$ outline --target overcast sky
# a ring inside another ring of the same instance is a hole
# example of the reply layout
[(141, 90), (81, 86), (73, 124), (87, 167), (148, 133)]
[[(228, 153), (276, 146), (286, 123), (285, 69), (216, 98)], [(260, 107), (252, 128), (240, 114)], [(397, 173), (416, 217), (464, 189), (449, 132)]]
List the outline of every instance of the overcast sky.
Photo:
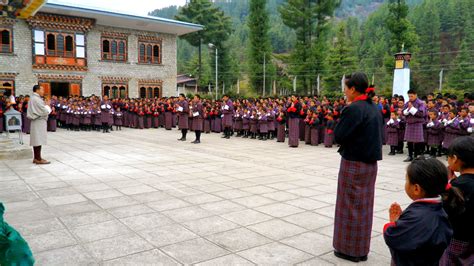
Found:
[(166, 7), (173, 5), (178, 5), (180, 6), (185, 4), (186, 0), (48, 0), (48, 2), (55, 3), (64, 3), (70, 5), (85, 6), (97, 8), (114, 11), (119, 11), (127, 13), (142, 15), (147, 15), (151, 11), (155, 9)]

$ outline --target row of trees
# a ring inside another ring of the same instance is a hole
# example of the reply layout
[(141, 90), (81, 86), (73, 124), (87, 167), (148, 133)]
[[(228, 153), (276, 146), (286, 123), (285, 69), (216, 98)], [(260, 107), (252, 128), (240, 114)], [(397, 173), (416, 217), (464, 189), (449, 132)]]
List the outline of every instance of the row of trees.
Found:
[(226, 83), (228, 89), (240, 79), (241, 89), (248, 87), (257, 94), (270, 93), (272, 87), (291, 89), (296, 79), (298, 92), (305, 93), (315, 92), (318, 82), (324, 93), (340, 92), (341, 76), (358, 69), (365, 71), (383, 92), (390, 93), (392, 84), (394, 63), (393, 54), (403, 48), (413, 53), (412, 70), (412, 87), (424, 92), (437, 91), (439, 74), (442, 68), (445, 80), (443, 88), (450, 88), (460, 92), (474, 90), (474, 32), (473, 26), (474, 2), (470, 0), (330, 0), (240, 0), (192, 0), (183, 8), (172, 7), (154, 11), (152, 15), (174, 17), (180, 20), (198, 23), (206, 26), (204, 31), (188, 35), (178, 42), (178, 55), (179, 71), (199, 77), (202, 87), (214, 82), (214, 50), (202, 49), (212, 42), (219, 50), (219, 72), (220, 88)]

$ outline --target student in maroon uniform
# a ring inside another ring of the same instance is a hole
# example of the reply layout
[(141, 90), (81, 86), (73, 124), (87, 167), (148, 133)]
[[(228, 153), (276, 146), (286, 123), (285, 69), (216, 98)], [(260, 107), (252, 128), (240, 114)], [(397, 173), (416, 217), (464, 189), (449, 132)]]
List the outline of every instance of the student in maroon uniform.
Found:
[(331, 148), (333, 144), (334, 140), (334, 134), (335, 122), (332, 113), (328, 113), (328, 114), (326, 117), (327, 121), (326, 126), (326, 132), (324, 138), (324, 144), (326, 148)]
[(117, 107), (116, 111), (114, 115), (114, 123), (116, 127), (116, 130), (121, 130), (121, 128), (123, 124), (123, 114), (120, 108), (121, 107)]
[(320, 122), (319, 118), (318, 113), (314, 112), (312, 115), (310, 123), (310, 142), (312, 146), (318, 146), (319, 144), (319, 130)]
[(406, 176), (405, 193), (414, 201), (403, 211), (398, 203), (393, 203), (389, 209), (390, 222), (384, 226), (384, 239), (391, 252), (393, 265), (439, 265), (439, 261), (443, 253), (450, 241), (452, 234), (452, 230), (446, 213), (443, 209), (441, 195), (451, 198), (446, 203), (457, 208), (461, 207), (460, 202), (462, 199), (454, 189), (447, 190), (448, 180), (448, 171), (443, 163), (434, 158), (425, 159), (424, 157), (418, 157), (408, 166)]
[(278, 107), (278, 111), (276, 115), (276, 121), (278, 122), (277, 129), (277, 142), (285, 142), (285, 138), (286, 132), (285, 133), (286, 119), (284, 111), (283, 113), (283, 108), (284, 107), (280, 106)]
[(426, 132), (427, 130), (427, 145), (429, 146), (430, 152), (430, 156), (432, 157), (436, 157), (438, 153), (440, 155), (441, 151), (441, 147), (443, 126), (441, 122), (438, 119), (438, 112), (434, 109), (430, 110), (429, 110), (428, 114), (429, 116), (429, 120), (426, 126), (427, 127)]
[(182, 135), (180, 139), (177, 140), (181, 141), (186, 141), (186, 138), (187, 132), (189, 128), (189, 114), (190, 110), (189, 109), (189, 105), (186, 99), (185, 100), (185, 95), (181, 93), (179, 96), (179, 100), (176, 104), (175, 107), (177, 112), (178, 118), (178, 126), (181, 131)]
[(391, 119), (386, 122), (386, 128), (385, 133), (386, 131), (386, 144), (390, 146), (390, 153), (387, 155), (395, 155), (396, 153), (397, 146), (399, 145), (399, 135), (400, 119), (398, 119), (398, 116), (396, 112), (392, 112), (390, 118)]
[(381, 113), (376, 105), (371, 101), (375, 91), (368, 90), (368, 79), (365, 73), (356, 72), (346, 77), (345, 84), (345, 94), (350, 104), (343, 109), (338, 123), (334, 131), (335, 139), (340, 146), (341, 161), (338, 179), (338, 185), (335, 216), (333, 244), (335, 256), (344, 259), (356, 262), (365, 261), (369, 252), (372, 228), (375, 185), (377, 170), (377, 161), (382, 159), (382, 121)]
[(300, 129), (299, 130), (300, 123), (300, 119), (301, 105), (297, 99), (296, 95), (292, 95), (290, 100), (287, 104), (287, 114), (289, 126), (289, 146), (292, 147), (298, 147), (299, 143), (299, 139)]
[(202, 104), (200, 95), (196, 94), (192, 102), (192, 106), (191, 115), (193, 119), (192, 120), (192, 127), (195, 133), (195, 140), (191, 143), (195, 144), (199, 144), (200, 142), (201, 132), (203, 131), (204, 119), (203, 105)]
[(222, 112), (223, 116), (222, 119), (222, 123), (224, 130), (224, 134), (223, 138), (229, 139), (232, 133), (232, 128), (233, 116), (234, 108), (232, 100), (230, 99), (228, 95), (224, 95), (222, 99), (223, 101), (222, 108)]
[(423, 125), (425, 122), (427, 116), (425, 103), (418, 98), (416, 91), (412, 90), (408, 90), (409, 101), (405, 105), (403, 109), (403, 113), (406, 119), (405, 141), (407, 141), (408, 151), (408, 156), (403, 162), (410, 162), (420, 154), (421, 156), (424, 145), (425, 139), (424, 141)]
[[(451, 180), (450, 185), (455, 189), (459, 190), (464, 200), (464, 209), (458, 212), (449, 202), (449, 198), (444, 203), (444, 208), (448, 214), (449, 219), (453, 229), (453, 235), (450, 243), (448, 247), (445, 251), (439, 265), (474, 265), (474, 174), (474, 138), (467, 136), (456, 139), (448, 149), (448, 166)], [(453, 174), (458, 171), (461, 175), (457, 177)]]

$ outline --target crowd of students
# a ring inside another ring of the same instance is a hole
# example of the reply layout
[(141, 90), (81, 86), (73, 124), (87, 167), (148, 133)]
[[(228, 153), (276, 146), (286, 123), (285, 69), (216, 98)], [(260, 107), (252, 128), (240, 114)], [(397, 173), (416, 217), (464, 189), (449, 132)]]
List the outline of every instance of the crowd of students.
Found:
[[(408, 158), (404, 161), (410, 161), (406, 173), (405, 192), (414, 201), (403, 211), (398, 203), (391, 204), (389, 211), (389, 222), (384, 226), (383, 235), (395, 265), (474, 265), (474, 259), (474, 159), (474, 141), (472, 129), (474, 125), (474, 103), (472, 94), (466, 94), (464, 100), (458, 101), (455, 96), (430, 94), (425, 98), (419, 99), (415, 91), (409, 90), (407, 102), (403, 97), (395, 96), (390, 99), (374, 96), (372, 101), (378, 106), (384, 121), (384, 142), (390, 146), (390, 155), (402, 153), (405, 140), (408, 147)], [(348, 103), (343, 99), (332, 101), (326, 98), (293, 96), (289, 97), (232, 100), (226, 95), (220, 101), (204, 100), (197, 95), (191, 100), (181, 95), (175, 98), (145, 99), (108, 99), (106, 95), (101, 99), (95, 96), (63, 98), (54, 96), (46, 102), (52, 109), (48, 122), (48, 130), (55, 131), (57, 126), (73, 131), (101, 131), (107, 134), (115, 125), (115, 130), (121, 130), (121, 126), (140, 129), (161, 127), (170, 130), (177, 126), (182, 132), (181, 141), (186, 140), (188, 130), (196, 131), (196, 140), (192, 143), (200, 143), (200, 131), (222, 133), (224, 138), (238, 137), (265, 140), (276, 138), (278, 142), (284, 142), (288, 136), (290, 147), (297, 147), (300, 140), (309, 145), (323, 144), (330, 148), (334, 143), (333, 130)], [(25, 115), (28, 105), (28, 96), (16, 98), (13, 103), (10, 97), (0, 102), (0, 123), (3, 127), (3, 112), (12, 107), (23, 113), (23, 130), (28, 133), (28, 120)], [(444, 153), (447, 157), (448, 167), (434, 157)]]
[[(292, 97), (239, 99), (232, 100), (225, 96), (219, 101), (198, 98), (197, 101), (202, 108), (193, 114), (192, 108), (183, 109), (183, 105), (192, 106), (196, 101), (192, 99), (186, 99), (182, 95), (178, 97), (147, 99), (113, 99), (94, 97), (71, 97), (67, 98), (52, 96), (50, 103), (52, 110), (48, 120), (48, 131), (54, 132), (58, 127), (73, 131), (101, 131), (105, 133), (125, 127), (138, 129), (163, 128), (170, 130), (178, 126), (183, 133), (181, 140), (186, 139), (187, 130), (195, 131), (194, 127), (205, 133), (223, 133), (225, 138), (236, 137), (284, 142), (288, 136), (290, 147), (298, 147), (300, 141), (313, 146), (322, 144), (326, 147), (332, 147), (334, 143), (333, 131), (347, 102), (342, 97), (332, 101), (324, 97)], [(378, 105), (384, 121), (384, 144), (391, 146), (389, 155), (404, 153), (404, 143), (407, 142), (408, 152), (407, 162), (424, 153), (435, 157), (446, 153), (446, 149), (455, 138), (472, 134), (474, 123), (474, 94), (466, 94), (461, 102), (453, 95), (430, 94), (420, 100), (415, 91), (409, 90), (409, 99), (396, 95), (388, 99), (381, 96), (374, 96), (373, 102)], [(29, 133), (29, 122), (26, 116), (29, 96), (19, 96), (13, 105), (8, 97), (0, 101), (0, 134), (4, 129), (3, 114), (11, 105), (23, 114), (23, 132)]]

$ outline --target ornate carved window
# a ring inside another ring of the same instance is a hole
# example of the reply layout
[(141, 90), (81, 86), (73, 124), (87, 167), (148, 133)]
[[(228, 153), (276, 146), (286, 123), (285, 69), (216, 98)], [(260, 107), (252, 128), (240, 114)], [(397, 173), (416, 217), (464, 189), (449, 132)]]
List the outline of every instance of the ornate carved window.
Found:
[(127, 39), (116, 38), (104, 37), (103, 35), (101, 44), (102, 52), (102, 60), (113, 61), (123, 62), (127, 61)]
[(0, 25), (0, 53), (12, 53), (13, 51), (13, 46), (12, 29), (10, 28), (2, 28)]
[(76, 57), (75, 49), (75, 43), (74, 38), (75, 34), (71, 33), (47, 32), (46, 33), (46, 53), (48, 56), (67, 57)]
[(106, 95), (110, 98), (127, 98), (128, 96), (128, 83), (130, 79), (130, 78), (123, 77), (119, 77), (101, 76), (100, 78), (102, 81), (102, 96)]
[(158, 98), (162, 96), (162, 81), (160, 80), (152, 80), (142, 79), (140, 80), (139, 81), (139, 97), (142, 98)]
[(26, 20), (33, 30), (34, 47), (33, 48), (33, 69), (42, 69), (74, 71), (87, 71), (86, 48), (86, 43), (85, 34), (91, 29), (95, 22), (93, 19), (44, 13), (40, 12), (34, 16)]
[(139, 36), (139, 41), (138, 45), (139, 49), (139, 60), (138, 60), (140, 64), (162, 64), (162, 44), (161, 39), (155, 37), (149, 36)]
[(102, 32), (101, 43), (101, 59), (105, 61), (124, 62), (128, 61), (128, 55), (127, 51), (128, 43), (128, 34), (119, 32)]
[(0, 97), (2, 97), (4, 95), (15, 95), (14, 92), (14, 80), (0, 80)]

